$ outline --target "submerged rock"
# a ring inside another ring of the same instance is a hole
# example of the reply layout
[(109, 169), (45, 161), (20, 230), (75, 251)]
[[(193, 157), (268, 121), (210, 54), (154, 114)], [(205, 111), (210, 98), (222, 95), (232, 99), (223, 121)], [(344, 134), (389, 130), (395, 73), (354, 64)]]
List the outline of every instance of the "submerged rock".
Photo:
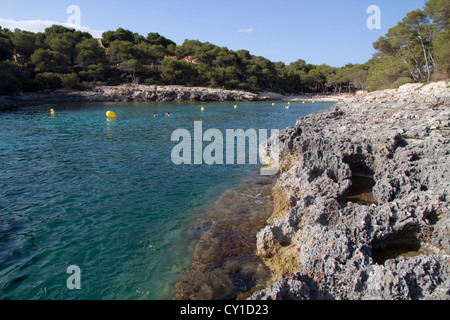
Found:
[[(272, 271), (276, 281), (264, 289), (252, 294), (253, 299), (450, 299), (450, 250), (449, 233), (450, 211), (450, 92), (445, 82), (426, 84), (408, 84), (396, 90), (387, 90), (363, 95), (350, 102), (336, 104), (332, 108), (298, 120), (296, 126), (282, 131), (279, 138), (281, 157), (280, 176), (274, 188), (275, 210), (269, 224), (257, 234), (257, 253)], [(268, 151), (276, 142), (272, 137), (267, 145)]]
[(270, 275), (269, 271), (255, 254), (256, 248), (256, 233), (263, 227), (264, 222), (273, 210), (272, 204), (271, 191), (277, 177), (262, 176), (257, 172), (244, 179), (238, 186), (224, 192), (215, 202), (204, 208), (209, 213), (202, 218), (202, 223), (194, 225), (193, 230), (200, 230), (199, 238), (196, 242), (190, 270), (174, 288), (174, 300), (208, 300), (241, 299), (249, 297), (256, 287), (263, 287)]

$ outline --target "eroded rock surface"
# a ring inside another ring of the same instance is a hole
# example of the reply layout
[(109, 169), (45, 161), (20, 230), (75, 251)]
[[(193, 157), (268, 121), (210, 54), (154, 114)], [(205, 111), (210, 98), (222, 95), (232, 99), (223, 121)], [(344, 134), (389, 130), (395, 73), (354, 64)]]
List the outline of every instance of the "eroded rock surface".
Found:
[[(252, 295), (252, 299), (450, 299), (450, 251), (449, 234), (450, 212), (450, 91), (445, 82), (426, 84), (409, 84), (398, 89), (369, 93), (350, 102), (339, 103), (329, 109), (298, 120), (296, 125), (281, 132), (279, 139), (281, 152), (281, 175), (274, 189), (275, 211), (269, 225), (257, 234), (257, 253), (272, 271), (276, 281)], [(269, 150), (276, 144), (273, 137), (267, 146)]]
[(216, 89), (201, 87), (169, 86), (148, 86), (138, 85), (140, 86), (128, 87), (124, 86), (100, 88), (103, 96), (110, 97), (115, 100), (142, 101), (255, 101), (258, 99), (258, 95), (249, 92), (237, 90), (230, 90)]

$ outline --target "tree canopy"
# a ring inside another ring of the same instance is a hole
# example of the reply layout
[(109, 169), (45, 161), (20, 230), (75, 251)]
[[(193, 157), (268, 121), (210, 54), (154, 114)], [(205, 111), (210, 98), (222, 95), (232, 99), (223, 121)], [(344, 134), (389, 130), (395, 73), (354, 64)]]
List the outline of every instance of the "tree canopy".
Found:
[(449, 28), (450, 2), (446, 0), (428, 0), (423, 9), (413, 10), (373, 44), (375, 51), (373, 58), (363, 64), (348, 64), (339, 68), (326, 65), (312, 65), (301, 59), (291, 63), (273, 62), (263, 57), (253, 55), (247, 50), (235, 51), (206, 42), (187, 39), (180, 45), (156, 32), (151, 32), (144, 36), (122, 28), (104, 32), (101, 39), (95, 39), (88, 33), (56, 25), (48, 28), (42, 33), (34, 33), (17, 29), (13, 31), (0, 27), (0, 83), (2, 87), (0, 94), (13, 93), (23, 89), (36, 90), (63, 87), (68, 89), (88, 87), (88, 82), (104, 81), (108, 85), (133, 82), (164, 85), (169, 84), (192, 85), (259, 91), (270, 91), (295, 94), (304, 93), (351, 92), (357, 90), (373, 90), (395, 87), (408, 82), (424, 82), (441, 79), (447, 79), (450, 73), (450, 33)]

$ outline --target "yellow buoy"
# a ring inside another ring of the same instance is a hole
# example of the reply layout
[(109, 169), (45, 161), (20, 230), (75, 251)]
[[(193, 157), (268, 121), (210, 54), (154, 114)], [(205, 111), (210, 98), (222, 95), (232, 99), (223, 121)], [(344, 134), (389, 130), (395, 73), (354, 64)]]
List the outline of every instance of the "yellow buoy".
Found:
[(303, 101), (303, 104), (305, 104), (305, 101)]
[(52, 109), (50, 110), (51, 114), (51, 115), (55, 115), (55, 113), (54, 109)]
[(107, 117), (110, 118), (116, 118), (117, 116), (114, 112), (110, 111), (109, 110), (106, 114)]
[(290, 105), (290, 102), (288, 102), (288, 105)]
[(236, 105), (235, 104), (234, 109), (237, 109), (239, 107)]
[(201, 109), (202, 112), (206, 110), (205, 109), (203, 106)]
[(312, 103), (315, 103), (315, 100), (313, 100)]
[(275, 103), (273, 103), (272, 106), (275, 106)]

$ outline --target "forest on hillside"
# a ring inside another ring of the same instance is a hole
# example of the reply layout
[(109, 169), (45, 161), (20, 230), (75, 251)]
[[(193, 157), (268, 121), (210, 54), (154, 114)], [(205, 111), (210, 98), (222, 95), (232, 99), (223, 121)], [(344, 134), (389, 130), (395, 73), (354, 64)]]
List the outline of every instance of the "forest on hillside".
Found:
[(423, 8), (409, 12), (406, 17), (373, 44), (376, 51), (372, 59), (363, 64), (348, 64), (340, 68), (323, 65), (311, 65), (300, 59), (288, 65), (282, 62), (273, 62), (263, 57), (253, 55), (247, 50), (236, 51), (195, 40), (185, 40), (181, 46), (153, 31), (146, 36), (121, 28), (103, 33), (102, 39), (95, 39), (88, 33), (55, 25), (40, 34), (17, 29), (13, 31), (0, 27), (0, 95), (14, 95), (22, 91), (31, 92), (63, 88), (71, 90), (85, 90), (98, 83), (113, 85), (136, 83), (152, 85), (168, 85), (203, 86), (230, 89), (241, 89), (255, 92), (270, 91), (288, 94), (309, 93), (340, 93), (358, 90), (375, 90), (398, 87), (408, 82), (425, 82), (448, 79), (450, 72), (450, 33), (449, 28), (450, 0), (428, 0)]

